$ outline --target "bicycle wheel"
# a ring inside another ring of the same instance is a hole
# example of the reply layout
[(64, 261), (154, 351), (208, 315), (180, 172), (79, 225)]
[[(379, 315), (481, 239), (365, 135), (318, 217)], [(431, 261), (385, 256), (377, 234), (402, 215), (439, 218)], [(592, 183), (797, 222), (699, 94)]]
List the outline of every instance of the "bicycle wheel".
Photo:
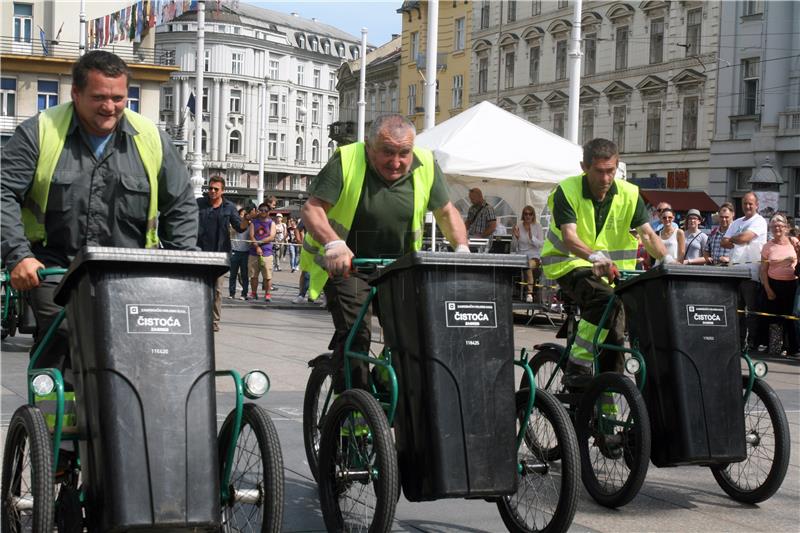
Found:
[[(572, 424), (564, 407), (549, 393), (537, 390), (535, 394), (535, 404), (526, 424), (523, 442), (518, 451), (518, 458), (520, 465), (517, 493), (500, 498), (497, 503), (502, 519), (509, 531), (522, 533), (533, 532), (543, 532), (550, 533), (567, 531), (572, 522), (577, 506), (579, 475), (579, 456), (577, 440)], [(528, 400), (529, 390), (520, 390), (516, 396), (518, 422), (522, 423)], [(547, 450), (557, 446), (562, 451), (559, 459), (547, 459)]]
[(319, 446), (321, 430), (324, 422), (324, 418), (334, 399), (334, 389), (333, 385), (334, 375), (336, 371), (333, 364), (328, 361), (321, 360), (313, 368), (308, 380), (305, 390), (303, 408), (303, 434), (305, 450), (309, 468), (315, 480), (318, 481)]
[[(746, 459), (740, 462), (710, 468), (714, 477), (722, 489), (736, 501), (753, 504), (767, 500), (779, 489), (786, 475), (789, 463), (790, 449), (790, 437), (787, 417), (780, 401), (772, 388), (764, 380), (756, 379), (752, 391), (744, 408), (745, 425)], [(748, 378), (744, 377), (744, 387), (747, 387)]]
[(607, 372), (599, 375), (591, 381), (581, 399), (576, 418), (576, 428), (581, 458), (581, 471), (583, 483), (590, 494), (599, 504), (613, 508), (625, 505), (635, 497), (644, 481), (649, 464), (651, 437), (649, 419), (643, 398), (633, 382), (622, 374)]
[(6, 532), (48, 532), (53, 530), (54, 520), (54, 476), (52, 462), (51, 440), (44, 417), (38, 408), (28, 405), (23, 405), (16, 410), (9, 424), (4, 450), (2, 470), (2, 520), (2, 530)]
[[(229, 484), (229, 499), (221, 505), (221, 531), (256, 531), (276, 533), (281, 531), (284, 499), (284, 484), (283, 461), (277, 432), (272, 421), (264, 410), (255, 404), (249, 403), (244, 405), (240, 434), (236, 441)], [(224, 472), (235, 414), (234, 410), (227, 417), (220, 430), (218, 452), (219, 456), (220, 476)]]
[(389, 426), (384, 413), (377, 401), (368, 392), (358, 389), (351, 389), (346, 391), (335, 400), (325, 419), (321, 436), (319, 462), (319, 480), (320, 502), (327, 531), (360, 531), (381, 532), (390, 530), (399, 493), (397, 457)]

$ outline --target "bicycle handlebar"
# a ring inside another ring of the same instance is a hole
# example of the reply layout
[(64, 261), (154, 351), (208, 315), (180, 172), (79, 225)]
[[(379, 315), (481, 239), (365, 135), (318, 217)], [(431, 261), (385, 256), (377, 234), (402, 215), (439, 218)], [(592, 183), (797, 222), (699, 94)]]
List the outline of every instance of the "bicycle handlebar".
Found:
[[(50, 276), (55, 275), (62, 275), (67, 272), (67, 268), (59, 267), (51, 267), (49, 268), (39, 269), (37, 273), (40, 280), (43, 280)], [(10, 281), (11, 277), (11, 273), (7, 271), (3, 271), (0, 275), (0, 282), (6, 283)]]

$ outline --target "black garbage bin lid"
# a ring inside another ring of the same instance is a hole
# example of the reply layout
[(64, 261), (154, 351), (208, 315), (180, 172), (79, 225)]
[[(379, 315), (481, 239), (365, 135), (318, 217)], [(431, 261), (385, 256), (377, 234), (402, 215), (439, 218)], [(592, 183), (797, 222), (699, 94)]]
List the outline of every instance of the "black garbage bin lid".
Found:
[(386, 267), (380, 270), (370, 278), (369, 283), (373, 285), (378, 285), (387, 277), (399, 271), (417, 267), (433, 267), (496, 268), (524, 269), (529, 267), (527, 256), (515, 254), (497, 254), (477, 253), (473, 254), (444, 252), (425, 252), (419, 251), (405, 255)]
[(669, 264), (662, 264), (641, 274), (622, 282), (616, 286), (615, 292), (622, 292), (637, 284), (665, 277), (700, 278), (705, 280), (718, 279), (724, 280), (737, 279), (748, 279), (751, 277), (749, 268), (745, 266), (733, 266), (729, 267), (697, 265)]
[(135, 272), (137, 268), (149, 268), (161, 265), (171, 265), (177, 272), (184, 273), (195, 272), (218, 277), (229, 270), (229, 260), (227, 253), (175, 250), (84, 246), (78, 253), (55, 291), (54, 300), (58, 305), (64, 306), (69, 298), (70, 288), (75, 285), (88, 268), (107, 268), (119, 271), (123, 267)]

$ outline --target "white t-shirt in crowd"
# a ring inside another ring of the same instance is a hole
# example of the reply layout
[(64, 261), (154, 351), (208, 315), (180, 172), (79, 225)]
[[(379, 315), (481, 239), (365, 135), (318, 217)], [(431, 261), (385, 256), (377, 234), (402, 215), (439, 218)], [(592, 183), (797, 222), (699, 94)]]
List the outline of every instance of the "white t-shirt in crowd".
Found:
[(766, 220), (758, 213), (747, 219), (743, 217), (735, 220), (730, 226), (725, 234), (724, 238), (731, 238), (745, 231), (751, 231), (757, 236), (746, 245), (735, 245), (729, 254), (730, 262), (732, 265), (739, 264), (747, 264), (751, 273), (751, 279), (755, 281), (759, 281), (759, 270), (761, 255), (761, 250), (763, 246), (767, 241), (767, 232), (768, 226)]

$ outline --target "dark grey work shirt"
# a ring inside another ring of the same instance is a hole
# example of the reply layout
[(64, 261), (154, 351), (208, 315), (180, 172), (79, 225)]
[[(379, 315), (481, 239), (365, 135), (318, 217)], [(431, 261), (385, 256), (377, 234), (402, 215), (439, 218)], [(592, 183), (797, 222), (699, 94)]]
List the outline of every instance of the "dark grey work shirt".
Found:
[[(39, 154), (38, 137), (38, 117), (34, 116), (21, 124), (3, 148), (0, 163), (0, 187), (2, 246), (2, 264), (10, 270), (22, 259), (34, 256), (48, 266), (67, 266), (79, 249), (85, 245), (142, 248), (145, 244), (150, 186), (133, 138), (137, 132), (123, 116), (113, 137), (108, 143), (102, 156), (96, 159), (87, 136), (74, 116), (51, 182), (45, 217), (47, 244), (31, 245), (25, 236), (21, 216), (21, 206), (32, 184)], [(186, 166), (167, 135), (160, 131), (163, 154), (162, 166), (158, 176), (158, 234), (164, 248), (195, 250), (197, 243), (198, 211)]]

